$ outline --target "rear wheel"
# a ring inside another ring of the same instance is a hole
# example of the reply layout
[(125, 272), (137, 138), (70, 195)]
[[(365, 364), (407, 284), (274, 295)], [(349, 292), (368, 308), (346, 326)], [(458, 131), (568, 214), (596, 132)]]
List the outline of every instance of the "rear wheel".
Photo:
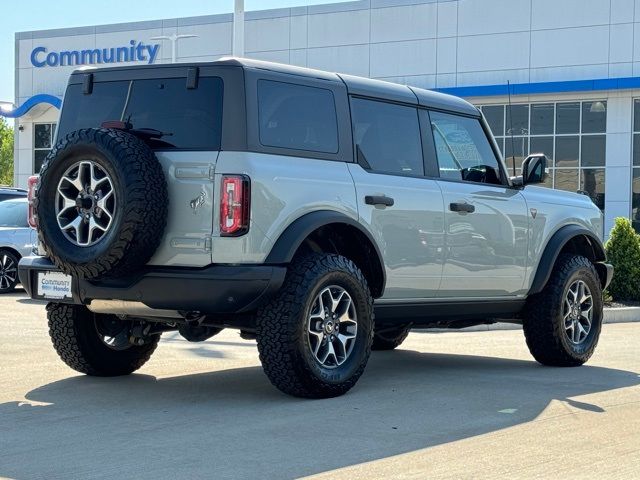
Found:
[(559, 257), (549, 280), (543, 291), (528, 300), (523, 323), (525, 337), (531, 353), (539, 363), (552, 366), (578, 366), (586, 362), (594, 352), (600, 335), (603, 313), (602, 287), (594, 265), (584, 256), (563, 254)]
[(94, 376), (114, 376), (127, 375), (140, 368), (148, 361), (158, 344), (161, 335), (143, 338), (138, 337), (133, 344), (133, 330), (138, 322), (121, 320), (114, 315), (94, 314), (83, 306), (52, 303), (47, 305), (49, 332), (55, 349), (62, 360), (70, 367), (79, 372)]
[(8, 293), (14, 290), (18, 280), (17, 268), (19, 259), (15, 254), (7, 250), (0, 250), (0, 294), (4, 293)]
[(320, 398), (335, 397), (343, 394), (353, 387), (363, 372), (370, 354), (373, 330), (373, 302), (366, 280), (354, 263), (342, 256), (330, 254), (315, 254), (292, 263), (279, 294), (259, 311), (257, 317), (257, 342), (264, 371), (275, 386), (285, 393), (299, 397)]
[(398, 327), (381, 327), (375, 329), (374, 337), (372, 346), (372, 350), (393, 350), (402, 344), (410, 332), (410, 326), (402, 326)]

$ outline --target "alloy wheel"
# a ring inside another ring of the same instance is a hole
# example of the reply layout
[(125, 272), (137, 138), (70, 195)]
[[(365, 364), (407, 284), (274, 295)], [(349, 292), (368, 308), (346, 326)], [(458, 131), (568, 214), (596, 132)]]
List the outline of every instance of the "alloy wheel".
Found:
[(588, 336), (592, 326), (593, 304), (593, 298), (590, 289), (584, 281), (580, 280), (576, 280), (568, 288), (563, 304), (563, 316), (566, 335), (573, 344), (578, 345), (584, 342)]
[(107, 172), (97, 163), (91, 160), (83, 160), (72, 165), (64, 174), (59, 181), (56, 192), (56, 216), (59, 227), (66, 238), (76, 246), (89, 247), (99, 242), (108, 232), (113, 222), (116, 204), (116, 199), (113, 182)]
[(10, 289), (15, 284), (17, 277), (17, 266), (15, 262), (11, 257), (4, 253), (0, 259), (0, 290)]
[(313, 356), (320, 365), (326, 368), (335, 368), (341, 365), (349, 358), (354, 346), (357, 333), (357, 316), (354, 302), (348, 292), (340, 286), (330, 286), (323, 289), (315, 298), (308, 320), (308, 330), (309, 343)]

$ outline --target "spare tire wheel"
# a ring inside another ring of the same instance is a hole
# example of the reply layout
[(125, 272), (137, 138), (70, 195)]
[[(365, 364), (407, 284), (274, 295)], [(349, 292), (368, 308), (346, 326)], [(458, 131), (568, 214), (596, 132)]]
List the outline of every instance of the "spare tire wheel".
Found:
[(159, 245), (166, 225), (168, 198), (166, 181), (161, 166), (152, 150), (140, 139), (124, 131), (109, 129), (81, 129), (68, 134), (57, 143), (46, 159), (40, 174), (40, 182), (35, 199), (39, 238), (52, 261), (64, 272), (81, 278), (90, 279), (105, 276), (121, 276), (133, 272), (147, 263)]

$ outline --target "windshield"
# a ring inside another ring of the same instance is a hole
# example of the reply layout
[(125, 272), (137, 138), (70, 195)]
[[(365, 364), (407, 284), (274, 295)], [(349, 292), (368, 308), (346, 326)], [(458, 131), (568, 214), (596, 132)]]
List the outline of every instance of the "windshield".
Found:
[(96, 83), (91, 94), (86, 95), (82, 93), (82, 85), (72, 84), (67, 89), (58, 129), (58, 138), (81, 128), (99, 128), (105, 121), (125, 121), (131, 124), (132, 128), (142, 130), (146, 129), (157, 130), (162, 138), (151, 138), (150, 145), (157, 150), (183, 149), (211, 151), (220, 150), (222, 122), (223, 81), (218, 77), (204, 77), (199, 80), (197, 88), (187, 88), (186, 78), (158, 79), (105, 82)]
[(19, 202), (9, 201), (0, 202), (0, 227), (28, 227), (27, 219), (28, 211), (28, 203), (25, 201)]

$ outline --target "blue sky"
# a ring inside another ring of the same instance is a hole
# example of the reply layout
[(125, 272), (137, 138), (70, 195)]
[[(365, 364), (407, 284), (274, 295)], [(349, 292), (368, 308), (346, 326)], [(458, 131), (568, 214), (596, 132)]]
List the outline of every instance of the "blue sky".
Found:
[[(14, 101), (15, 32), (138, 21), (233, 12), (233, 0), (155, 0), (151, 2), (136, 0), (83, 1), (77, 0), (23, 0), (23, 2), (3, 2), (0, 8), (0, 101)], [(245, 0), (245, 10), (257, 10), (324, 3), (332, 3), (339, 0)]]

